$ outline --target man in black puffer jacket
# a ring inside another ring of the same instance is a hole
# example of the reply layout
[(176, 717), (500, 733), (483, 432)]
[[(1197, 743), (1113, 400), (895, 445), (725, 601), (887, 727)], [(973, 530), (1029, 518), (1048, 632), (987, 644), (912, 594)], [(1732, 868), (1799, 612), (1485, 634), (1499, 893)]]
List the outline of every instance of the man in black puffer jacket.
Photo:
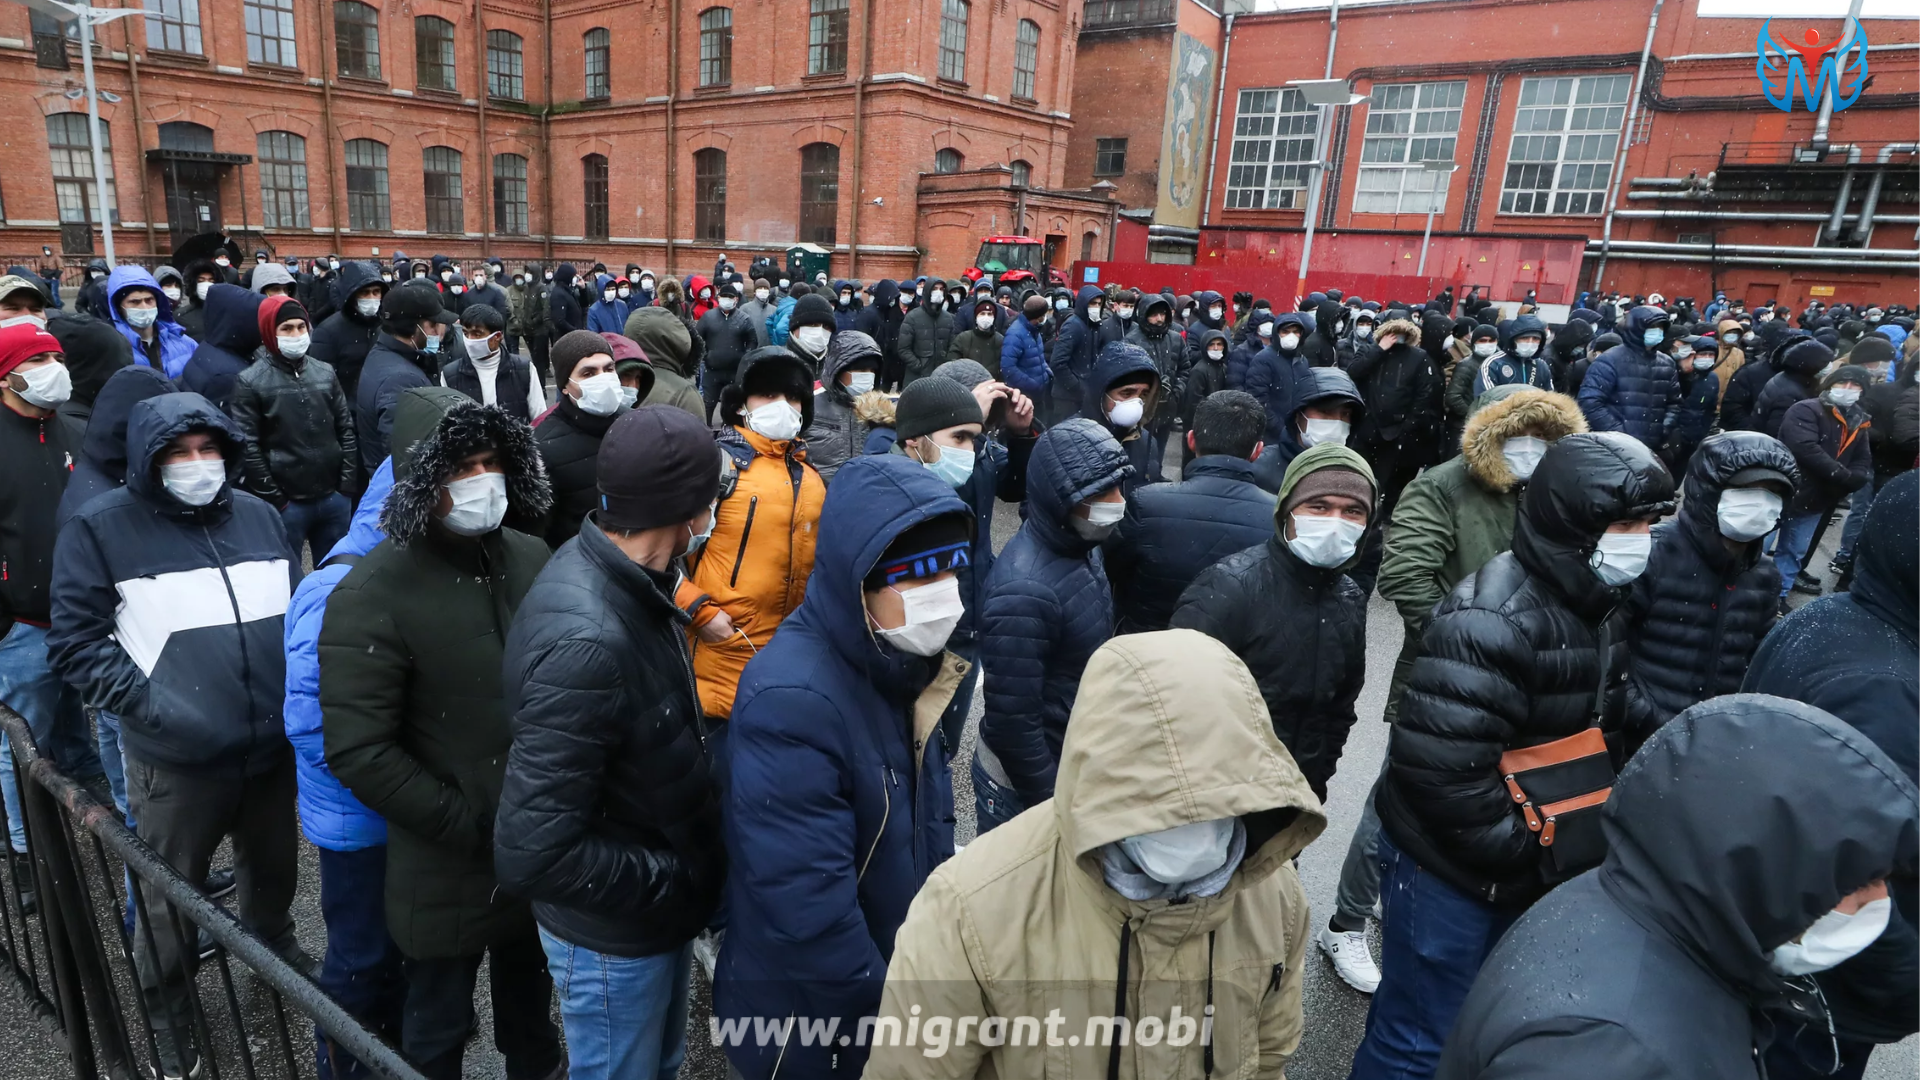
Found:
[(1657, 450), (1675, 419), (1680, 393), (1676, 364), (1666, 348), (1676, 335), (1669, 314), (1655, 306), (1641, 306), (1632, 310), (1621, 343), (1593, 358), (1576, 396), (1593, 432), (1623, 431)]
[(1353, 1064), (1355, 1078), (1431, 1074), (1472, 978), (1507, 925), (1554, 884), (1588, 866), (1557, 860), (1598, 842), (1597, 812), (1561, 824), (1558, 844), (1544, 848), (1510, 793), (1498, 763), (1502, 753), (1573, 737), (1597, 723), (1609, 735), (1620, 730), (1627, 659), (1623, 589), (1644, 566), (1652, 520), (1673, 507), (1674, 483), (1651, 449), (1633, 437), (1612, 432), (1569, 434), (1549, 447), (1529, 480), (1510, 551), (1497, 555), (1436, 607), (1401, 706), (1376, 802), (1382, 826), (1378, 846), (1386, 919), (1381, 982), (1373, 1000), (1366, 1035)]
[(1199, 575), (1181, 597), (1170, 627), (1198, 630), (1222, 642), (1247, 665), (1260, 688), (1275, 731), (1322, 802), (1355, 719), (1355, 702), (1365, 678), (1366, 595), (1345, 573), (1359, 562), (1377, 494), (1371, 470), (1360, 455), (1340, 444), (1323, 444), (1304, 451), (1289, 467), (1265, 543), (1234, 554)]
[(1260, 544), (1271, 535), (1275, 497), (1254, 484), (1252, 462), (1261, 452), (1265, 414), (1259, 402), (1242, 391), (1221, 391), (1198, 404), (1187, 440), (1196, 457), (1184, 468), (1181, 481), (1146, 485), (1135, 490), (1123, 519), (1105, 545), (1106, 570), (1113, 589), (1120, 634), (1165, 630), (1184, 591), (1202, 572), (1232, 554)]
[(1796, 342), (1785, 349), (1775, 363), (1776, 373), (1762, 387), (1755, 402), (1750, 429), (1776, 438), (1780, 437), (1782, 423), (1788, 410), (1796, 403), (1814, 397), (1818, 391), (1820, 372), (1835, 360), (1835, 352), (1823, 344), (1810, 338)]
[(1349, 373), (1368, 406), (1350, 442), (1369, 461), (1383, 496), (1378, 516), (1388, 521), (1399, 494), (1429, 461), (1440, 424), (1439, 404), (1440, 376), (1427, 350), (1422, 348), (1423, 330), (1408, 319), (1390, 319), (1376, 331), (1377, 349), (1356, 359)]
[(1087, 659), (1113, 634), (1113, 607), (1100, 546), (1118, 522), (1120, 484), (1133, 472), (1125, 451), (1106, 429), (1087, 419), (1077, 417), (1044, 433), (1029, 461), (1023, 525), (994, 562), (980, 619), (980, 657), (985, 670), (985, 704), (974, 771), (981, 832), (1051, 797), (1063, 737)]
[(1703, 441), (1692, 458), (1685, 480), (1685, 501), (1676, 519), (1658, 526), (1646, 573), (1628, 597), (1627, 622), (1631, 651), (1630, 676), (1626, 691), (1625, 748), (1628, 757), (1659, 727), (1697, 701), (1737, 692), (1755, 650), (1774, 623), (1781, 576), (1770, 559), (1762, 558), (1763, 541), (1794, 494), (1799, 475), (1791, 452), (1777, 440), (1754, 432), (1722, 432)]
[(711, 504), (719, 490), (718, 454), (707, 427), (682, 409), (657, 404), (623, 414), (602, 440), (599, 453), (600, 502), (574, 540), (548, 561), (522, 600), (506, 640), (503, 686), (513, 736), (493, 832), (493, 863), (501, 888), (530, 900), (550, 966), (556, 970), (620, 968), (619, 979), (584, 980), (561, 995), (561, 1017), (577, 1055), (590, 1046), (617, 1062), (676, 1060), (685, 1048), (669, 1042), (671, 1004), (685, 999), (691, 942), (716, 912), (725, 875), (720, 799), (689, 660), (687, 632), (691, 620), (672, 601), (681, 553), (711, 525)]
[[(550, 353), (558, 382), (557, 401), (534, 428), (534, 441), (550, 479), (553, 503), (543, 536), (550, 547), (557, 549), (577, 534), (586, 515), (598, 505), (597, 458), (603, 438), (614, 422), (628, 410), (617, 402), (605, 401), (582, 385), (583, 381), (617, 371), (620, 336), (577, 330), (554, 342)], [(630, 369), (640, 382), (636, 400), (644, 400), (656, 379), (650, 365), (642, 363)], [(640, 351), (626, 340), (627, 347)], [(581, 405), (585, 399), (592, 410)]]
[(1173, 425), (1187, 378), (1186, 339), (1176, 326), (1173, 305), (1163, 294), (1146, 294), (1138, 309), (1135, 324), (1122, 341), (1138, 347), (1151, 358), (1161, 377), (1159, 409), (1148, 421), (1148, 429), (1163, 448)]

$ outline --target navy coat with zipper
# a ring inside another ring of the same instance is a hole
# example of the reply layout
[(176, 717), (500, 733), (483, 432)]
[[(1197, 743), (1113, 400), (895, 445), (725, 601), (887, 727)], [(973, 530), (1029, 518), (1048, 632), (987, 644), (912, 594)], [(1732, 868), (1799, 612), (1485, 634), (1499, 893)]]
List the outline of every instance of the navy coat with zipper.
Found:
[(1786, 511), (1788, 516), (1823, 514), (1835, 508), (1844, 497), (1864, 486), (1872, 478), (1873, 466), (1870, 449), (1869, 420), (1866, 411), (1857, 404), (1842, 409), (1829, 403), (1823, 396), (1795, 402), (1786, 412), (1779, 426), (1778, 438), (1794, 456), (1802, 473), (1801, 483)]
[(202, 395), (216, 407), (225, 411), (238, 376), (249, 367), (262, 343), (256, 315), (263, 297), (237, 286), (216, 284), (210, 288), (204, 307), (204, 336), (188, 360), (177, 381), (181, 389)]
[[(1129, 496), (1139, 484), (1161, 481), (1163, 455), (1161, 441), (1152, 433), (1156, 412), (1163, 406), (1164, 382), (1158, 380), (1159, 370), (1149, 355), (1131, 343), (1125, 341), (1104, 346), (1093, 370), (1092, 379), (1085, 383), (1080, 417), (1088, 419), (1108, 430), (1119, 443), (1132, 468), (1122, 486), (1123, 492)], [(1107, 417), (1104, 405), (1106, 390), (1124, 381), (1153, 382), (1145, 398), (1143, 419), (1131, 429), (1114, 430)]]
[(1184, 468), (1181, 481), (1143, 485), (1129, 498), (1125, 517), (1103, 546), (1121, 634), (1166, 630), (1182, 594), (1203, 571), (1233, 554), (1261, 544), (1272, 535), (1276, 497), (1254, 483), (1252, 462), (1222, 454), (1198, 456)]
[(1622, 342), (1593, 359), (1579, 388), (1578, 400), (1593, 432), (1621, 431), (1658, 450), (1673, 421), (1680, 394), (1676, 365), (1665, 351), (1666, 343), (1649, 349), (1644, 343), (1644, 333), (1657, 320), (1667, 317), (1659, 307), (1643, 306), (1632, 310)]
[(369, 262), (351, 260), (343, 262), (340, 271), (332, 277), (331, 292), (337, 309), (314, 328), (308, 356), (332, 365), (349, 401), (355, 400), (360, 375), (368, 354), (379, 333), (379, 317), (360, 314), (353, 299), (355, 292), (380, 282), (378, 267)]
[(1053, 393), (1056, 400), (1075, 402), (1082, 400), (1084, 383), (1091, 375), (1096, 358), (1100, 350), (1099, 327), (1088, 318), (1088, 304), (1097, 300), (1106, 305), (1105, 295), (1098, 285), (1083, 285), (1074, 301), (1073, 314), (1062, 323), (1052, 342), (1049, 357)]
[[(933, 682), (941, 660), (910, 655), (884, 644), (871, 630), (861, 584), (896, 536), (935, 516), (970, 513), (964, 502), (928, 470), (900, 455), (866, 455), (846, 463), (827, 492), (807, 598), (744, 670), (729, 727), (730, 781), (725, 807), (728, 931), (715, 976), (714, 1011), (717, 1018), (837, 1017), (844, 1033), (877, 1009), (896, 933), (927, 874), (953, 854), (950, 752), (936, 727), (924, 747), (914, 746), (914, 703)], [(757, 1045), (751, 1037), (727, 1050), (733, 1066), (752, 1080), (771, 1077), (859, 1076), (867, 1048), (800, 1046)]]

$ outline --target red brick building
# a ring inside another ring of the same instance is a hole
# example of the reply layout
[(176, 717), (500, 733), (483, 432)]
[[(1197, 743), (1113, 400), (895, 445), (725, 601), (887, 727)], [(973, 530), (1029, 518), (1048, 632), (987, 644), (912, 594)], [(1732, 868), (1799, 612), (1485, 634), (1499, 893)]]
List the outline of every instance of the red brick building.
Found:
[[(1460, 237), (1426, 273), (1491, 286), (1502, 300), (1509, 281), (1479, 281), (1480, 245), (1572, 243), (1587, 250), (1578, 278), (1542, 284), (1566, 302), (1600, 276), (1602, 288), (1709, 296), (1716, 286), (1755, 300), (1857, 294), (1920, 300), (1920, 256), (1914, 255), (1920, 176), (1912, 146), (1920, 132), (1920, 26), (1909, 16), (1872, 18), (1885, 5), (1867, 4), (1871, 85), (1827, 127), (1825, 154), (1814, 153), (1817, 117), (1799, 100), (1790, 114), (1768, 104), (1755, 77), (1758, 18), (1722, 17), (1726, 0), (1669, 0), (1659, 12), (1638, 113), (1627, 123), (1653, 4), (1645, 0), (1422, 0), (1341, 5), (1335, 25), (1324, 0), (1314, 9), (1235, 14), (1214, 40), (1225, 69), (1217, 140), (1210, 146), (1204, 223), (1189, 243), (1200, 258), (1254, 259), (1268, 247), (1291, 260), (1303, 229), (1320, 124), (1326, 122), (1326, 191), (1318, 206), (1315, 267), (1340, 257), (1342, 235), (1383, 234), (1407, 273), (1415, 267), (1430, 205), (1436, 240)], [(1145, 13), (1124, 34), (1094, 30), (1091, 1), (1078, 67), (1107, 73), (1101, 92), (1110, 100), (1151, 104), (1167, 92), (1163, 40), (1188, 29), (1197, 0), (1105, 0)], [(1368, 100), (1321, 114), (1286, 83), (1323, 78), (1332, 47), (1332, 73)], [(1078, 105), (1066, 183), (1086, 182), (1079, 168), (1114, 122)], [(1834, 42), (1843, 20), (1775, 18), (1777, 40), (1816, 26)], [(1144, 206), (1145, 176), (1117, 179), (1129, 207)], [(1456, 163), (1453, 173), (1422, 169), (1421, 160)], [(1622, 131), (1630, 143), (1615, 191)], [(1259, 233), (1292, 237), (1288, 244), (1262, 244)], [(1828, 228), (1837, 203), (1843, 228)]]
[[(507, 259), (604, 259), (684, 272), (709, 268), (722, 252), (738, 264), (805, 239), (834, 248), (834, 271), (869, 278), (964, 269), (972, 247), (949, 242), (938, 259), (922, 258), (921, 175), (997, 168), (1006, 181), (1043, 189), (1063, 184), (1079, 0), (616, 0), (406, 0), (147, 0), (147, 13), (102, 27), (95, 54), (122, 257), (164, 255), (176, 239), (218, 225), (280, 255), (497, 254)], [(62, 42), (59, 24), (16, 6), (0, 9), (0, 93), (34, 104), (45, 120), (13, 125), (0, 141), (0, 258), (89, 250), (88, 216), (97, 217), (76, 43)], [(1084, 226), (1107, 221), (1104, 208), (1028, 224), (1037, 235), (1057, 224), (1078, 243)], [(968, 217), (992, 218), (1001, 196), (989, 195)]]

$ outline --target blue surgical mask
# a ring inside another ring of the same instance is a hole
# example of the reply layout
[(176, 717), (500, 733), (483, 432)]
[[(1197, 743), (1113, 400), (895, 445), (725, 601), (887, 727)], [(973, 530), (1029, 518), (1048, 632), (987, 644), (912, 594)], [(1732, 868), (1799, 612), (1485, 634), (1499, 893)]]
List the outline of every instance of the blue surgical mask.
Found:
[(439, 336), (429, 334), (421, 348), (422, 352), (430, 354), (436, 354), (440, 351), (441, 339)]
[(1643, 334), (1643, 342), (1649, 348), (1654, 348), (1660, 345), (1665, 339), (1665, 330), (1656, 327), (1645, 330)]
[(948, 446), (938, 446), (940, 457), (935, 461), (922, 464), (951, 487), (958, 488), (969, 480), (974, 470), (976, 455), (974, 450)]

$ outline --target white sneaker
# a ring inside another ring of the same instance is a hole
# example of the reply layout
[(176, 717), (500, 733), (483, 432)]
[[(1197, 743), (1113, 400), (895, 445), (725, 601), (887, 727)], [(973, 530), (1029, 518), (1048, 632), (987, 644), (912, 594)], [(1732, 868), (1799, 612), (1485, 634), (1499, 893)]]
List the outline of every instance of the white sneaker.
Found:
[(704, 971), (710, 986), (713, 981), (715, 968), (725, 932), (723, 929), (717, 933), (704, 929), (693, 941), (693, 953), (696, 961)]
[(1324, 924), (1316, 936), (1316, 942), (1321, 950), (1326, 953), (1339, 977), (1350, 986), (1363, 993), (1373, 994), (1381, 982), (1381, 972), (1370, 954), (1364, 930), (1341, 933)]

